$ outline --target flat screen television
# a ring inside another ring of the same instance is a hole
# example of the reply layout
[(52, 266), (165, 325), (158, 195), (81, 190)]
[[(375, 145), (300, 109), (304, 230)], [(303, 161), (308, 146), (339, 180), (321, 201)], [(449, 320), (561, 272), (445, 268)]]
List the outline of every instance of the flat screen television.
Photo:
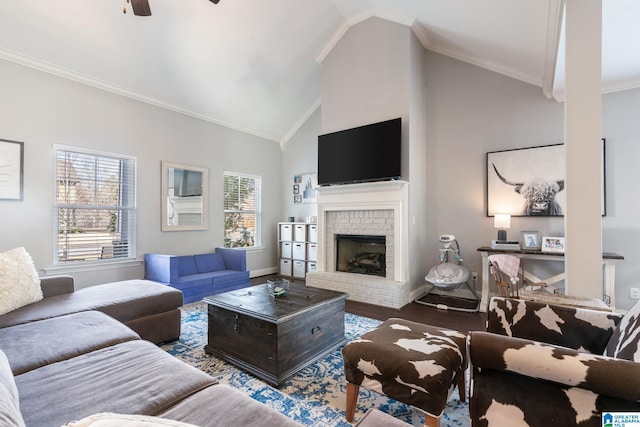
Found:
[(343, 184), (387, 180), (401, 177), (401, 117), (385, 121), (322, 135), (318, 136), (318, 185), (324, 185)]

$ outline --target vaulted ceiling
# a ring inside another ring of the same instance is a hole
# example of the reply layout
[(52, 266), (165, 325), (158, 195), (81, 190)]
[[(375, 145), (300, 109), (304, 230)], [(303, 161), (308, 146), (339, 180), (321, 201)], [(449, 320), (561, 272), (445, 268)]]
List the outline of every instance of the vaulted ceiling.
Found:
[[(21, 0), (0, 2), (0, 58), (45, 71), (172, 110), (280, 142), (287, 140), (321, 103), (320, 82), (321, 61), (349, 27), (373, 16), (410, 26), (427, 49), (539, 86), (544, 95), (563, 100), (562, 0), (222, 0), (217, 4), (204, 0), (149, 0), (152, 15), (144, 17), (122, 12), (124, 0)], [(603, 4), (603, 92), (640, 87), (640, 51), (635, 43), (640, 39), (640, 3), (636, 0), (605, 0)]]

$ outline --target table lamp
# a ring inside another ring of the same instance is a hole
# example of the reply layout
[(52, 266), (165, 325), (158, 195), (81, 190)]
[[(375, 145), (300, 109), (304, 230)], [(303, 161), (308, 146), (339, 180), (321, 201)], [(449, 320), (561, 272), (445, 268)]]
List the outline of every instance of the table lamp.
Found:
[(494, 217), (494, 228), (498, 229), (497, 240), (500, 241), (507, 241), (507, 232), (506, 230), (510, 228), (510, 224), (511, 218), (510, 214), (496, 214)]

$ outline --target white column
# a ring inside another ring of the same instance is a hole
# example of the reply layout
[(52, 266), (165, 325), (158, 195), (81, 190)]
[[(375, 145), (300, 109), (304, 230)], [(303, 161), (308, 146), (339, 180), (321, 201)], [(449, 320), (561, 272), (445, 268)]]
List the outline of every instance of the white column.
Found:
[(564, 219), (566, 242), (565, 267), (567, 275), (566, 290), (569, 295), (593, 298), (602, 298), (602, 260), (601, 177), (602, 98), (601, 91), (602, 26), (602, 0), (566, 0), (566, 79), (565, 125), (566, 163), (566, 210)]

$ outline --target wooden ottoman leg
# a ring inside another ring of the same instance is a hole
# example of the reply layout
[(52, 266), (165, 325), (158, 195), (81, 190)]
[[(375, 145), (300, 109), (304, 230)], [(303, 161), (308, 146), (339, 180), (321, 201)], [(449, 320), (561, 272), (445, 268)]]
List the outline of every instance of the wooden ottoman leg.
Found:
[(425, 414), (425, 427), (439, 427), (440, 423), (439, 422), (439, 417), (434, 417), (428, 414)]
[(359, 390), (359, 385), (354, 384), (347, 381), (346, 396), (346, 420), (349, 422), (353, 422), (354, 417), (358, 398)]

